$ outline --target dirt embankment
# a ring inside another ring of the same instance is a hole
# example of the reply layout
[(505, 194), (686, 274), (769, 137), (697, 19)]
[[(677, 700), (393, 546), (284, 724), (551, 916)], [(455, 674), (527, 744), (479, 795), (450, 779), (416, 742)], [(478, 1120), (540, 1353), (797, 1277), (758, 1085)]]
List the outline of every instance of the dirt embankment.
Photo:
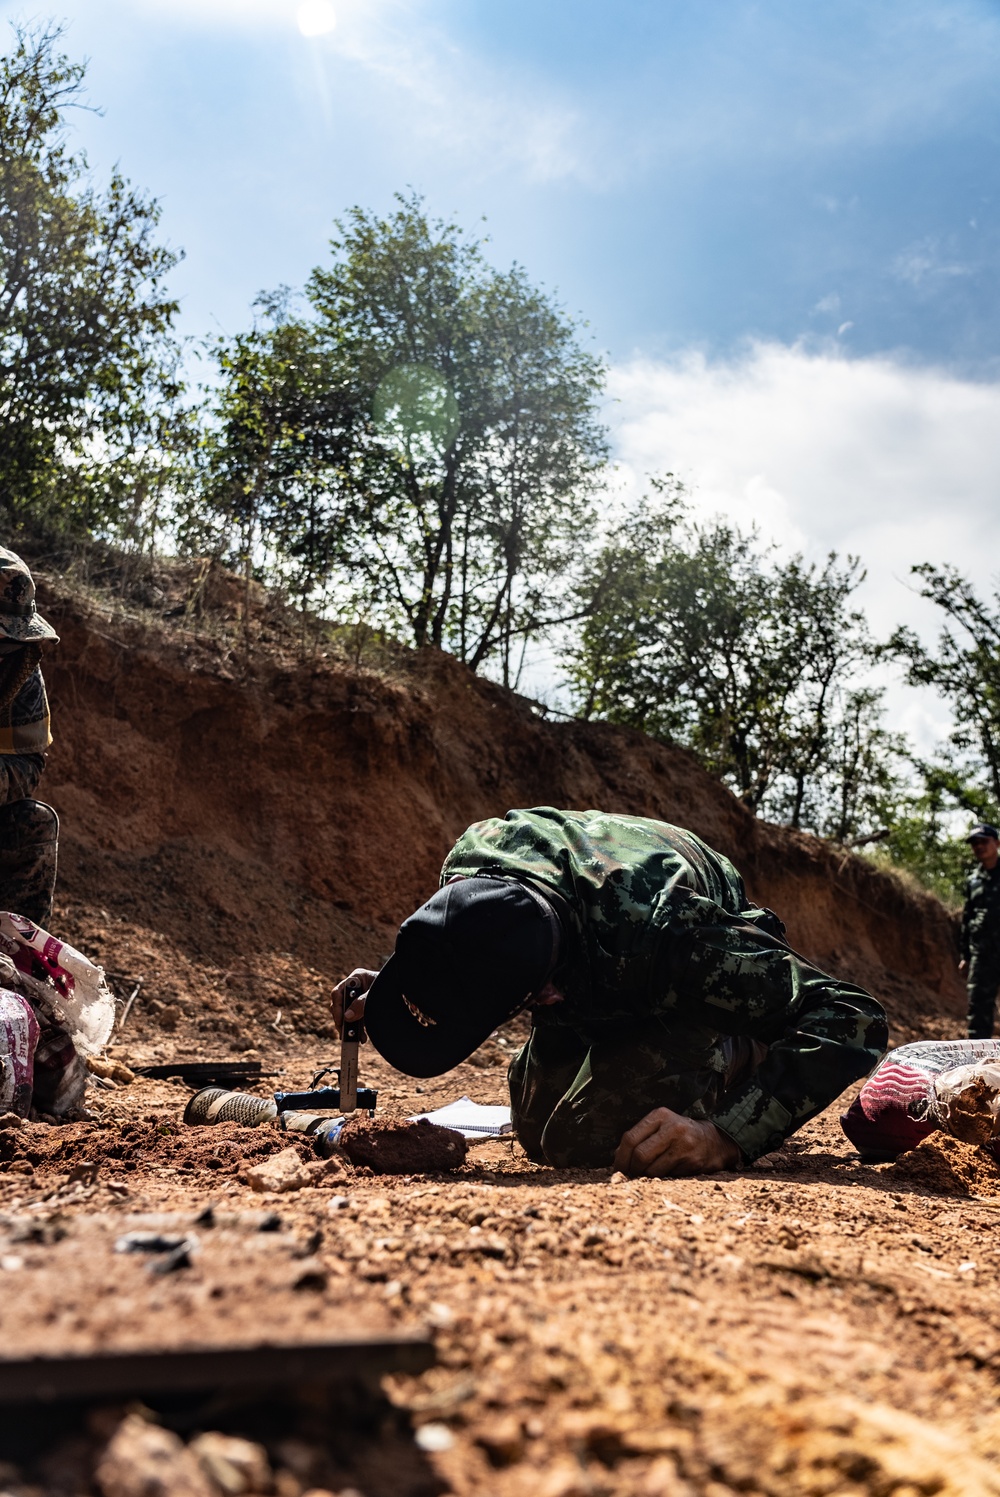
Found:
[[(466, 824), (517, 806), (553, 804), (652, 815), (687, 826), (734, 859), (754, 896), (783, 915), (792, 943), (822, 964), (867, 985), (888, 1004), (898, 1040), (916, 1032), (957, 1033), (962, 1009), (953, 919), (933, 897), (915, 894), (859, 857), (756, 820), (687, 754), (609, 725), (545, 721), (524, 702), (434, 652), (405, 657), (393, 676), (351, 668), (331, 657), (306, 661), (274, 651), (237, 670), (222, 644), (202, 634), (102, 611), (50, 581), (39, 589), (42, 606), (61, 634), (61, 644), (46, 663), (56, 735), (43, 791), (63, 816), (63, 897), (104, 906), (218, 973), (230, 987), (249, 959), (284, 952), (320, 975), (377, 959), (391, 950), (396, 925), (434, 886), (443, 855)], [(299, 999), (285, 990), (285, 1014), (322, 1026), (318, 996)], [(259, 994), (250, 980), (244, 1004), (281, 1005), (281, 989)], [(89, 931), (99, 948), (105, 932)]]
[[(999, 1168), (969, 1145), (933, 1137), (892, 1165), (863, 1164), (841, 1134), (834, 1106), (754, 1167), (710, 1179), (629, 1180), (608, 1170), (559, 1172), (533, 1165), (509, 1138), (474, 1144), (464, 1165), (441, 1175), (381, 1176), (342, 1160), (320, 1160), (275, 1126), (184, 1128), (185, 1086), (141, 1077), (88, 1092), (91, 1120), (55, 1130), (37, 1122), (0, 1130), (0, 1335), (11, 1352), (234, 1345), (430, 1327), (438, 1365), (387, 1385), (394, 1406), (360, 1429), (350, 1409), (307, 1435), (253, 1425), (255, 1477), (210, 1481), (192, 1465), (195, 1450), (248, 1430), (215, 1404), (201, 1435), (146, 1427), (135, 1410), (107, 1443), (122, 1410), (97, 1410), (81, 1435), (51, 1427), (26, 1458), (0, 1447), (0, 1478), (15, 1497), (166, 1489), (149, 1450), (172, 1452), (192, 1480), (169, 1490), (381, 1497), (895, 1497), (1000, 1497)], [(114, 619), (47, 588), (42, 602), (64, 639), (48, 665), (57, 737), (44, 789), (63, 814), (64, 871), (53, 926), (142, 990), (112, 1051), (128, 1065), (183, 1055), (259, 1054), (270, 1086), (299, 1089), (332, 1051), (323, 992), (329, 972), (388, 951), (397, 921), (431, 888), (449, 842), (470, 820), (525, 804), (595, 805), (676, 819), (734, 857), (757, 898), (782, 912), (796, 946), (873, 988), (891, 1009), (897, 1039), (959, 1031), (961, 1008), (949, 914), (854, 857), (754, 821), (686, 755), (599, 725), (555, 724), (441, 656), (403, 658), (391, 677), (271, 653), (246, 674), (234, 668), (227, 644), (134, 618)], [(419, 1084), (364, 1053), (361, 1072), (390, 1122), (467, 1094), (484, 1103), (501, 1103), (518, 1020), (452, 1074)], [(177, 1237), (177, 1253), (122, 1250), (128, 1235)], [(300, 1157), (275, 1181), (286, 1148)], [(121, 1477), (131, 1440), (133, 1485)]]

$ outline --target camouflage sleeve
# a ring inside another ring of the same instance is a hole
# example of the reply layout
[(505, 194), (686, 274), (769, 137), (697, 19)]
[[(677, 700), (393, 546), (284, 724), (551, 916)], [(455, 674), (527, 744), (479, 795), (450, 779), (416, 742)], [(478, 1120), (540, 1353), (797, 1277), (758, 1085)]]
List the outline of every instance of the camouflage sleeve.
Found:
[(0, 754), (0, 805), (30, 798), (33, 794), (45, 765), (45, 755), (40, 753), (34, 754)]
[(749, 1162), (778, 1147), (784, 1139), (831, 1103), (849, 1084), (867, 1074), (884, 1055), (888, 1036), (885, 1014), (880, 1004), (863, 989), (825, 974), (778, 939), (700, 898), (691, 898), (666, 933), (663, 1010), (671, 1009), (683, 1022), (708, 1024), (723, 1034), (750, 1036), (769, 1045), (767, 1058), (749, 1079), (723, 1097), (710, 1119), (737, 1144)]

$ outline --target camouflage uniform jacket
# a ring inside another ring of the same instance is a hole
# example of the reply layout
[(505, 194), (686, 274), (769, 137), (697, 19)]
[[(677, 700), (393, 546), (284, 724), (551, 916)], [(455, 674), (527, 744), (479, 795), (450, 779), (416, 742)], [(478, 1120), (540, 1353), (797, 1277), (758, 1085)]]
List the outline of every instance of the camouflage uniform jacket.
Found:
[(51, 744), (49, 703), (39, 662), (41, 651), (37, 645), (28, 645), (14, 653), (0, 658), (0, 805), (30, 797), (34, 791), (45, 765), (45, 752)]
[(1000, 862), (991, 871), (979, 866), (968, 878), (966, 884), (966, 897), (962, 915), (961, 954), (967, 962), (973, 955), (994, 956), (1000, 963)]
[(605, 1036), (658, 1021), (664, 1032), (702, 1030), (708, 1037), (745, 1036), (764, 1042), (770, 1049), (759, 1069), (728, 1092), (710, 1118), (735, 1141), (748, 1161), (771, 1150), (881, 1060), (888, 1036), (881, 1006), (864, 990), (827, 976), (791, 951), (777, 933), (775, 916), (750, 904), (735, 866), (688, 831), (649, 819), (591, 811), (578, 813), (543, 807), (481, 822), (467, 829), (445, 861), (441, 879), (492, 871), (529, 880), (555, 896), (566, 939), (563, 957), (553, 980), (565, 1002), (533, 1011), (534, 1025), (568, 1025), (596, 1048)]

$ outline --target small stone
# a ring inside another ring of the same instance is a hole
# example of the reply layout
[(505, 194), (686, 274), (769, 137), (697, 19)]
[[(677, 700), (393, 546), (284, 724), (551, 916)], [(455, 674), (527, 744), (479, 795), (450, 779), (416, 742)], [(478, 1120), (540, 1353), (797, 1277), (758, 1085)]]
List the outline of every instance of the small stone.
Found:
[(629, 1177), (624, 1173), (620, 1171), (616, 1171), (611, 1175), (609, 1183), (615, 1185), (629, 1183)]
[(303, 1263), (297, 1276), (293, 1282), (292, 1287), (295, 1291), (320, 1293), (324, 1292), (328, 1284), (329, 1274), (324, 1264), (319, 1259), (311, 1259)]
[(592, 1485), (578, 1462), (567, 1457), (556, 1461), (553, 1465), (540, 1479), (536, 1490), (539, 1497), (591, 1497)]
[(667, 1457), (660, 1457), (653, 1461), (642, 1481), (640, 1489), (644, 1497), (694, 1497), (694, 1489), (678, 1475), (674, 1462)]
[(250, 1170), (247, 1178), (253, 1190), (264, 1193), (284, 1193), (298, 1190), (312, 1183), (310, 1175), (297, 1150), (291, 1147), (265, 1160)]
[(311, 1161), (304, 1165), (308, 1178), (308, 1182), (311, 1186), (321, 1188), (336, 1181), (346, 1178), (347, 1172), (343, 1162), (334, 1155), (326, 1159)]
[(427, 1453), (439, 1453), (451, 1449), (454, 1443), (454, 1437), (451, 1430), (444, 1423), (429, 1423), (418, 1428), (415, 1434), (415, 1441), (419, 1448)]
[(270, 1488), (272, 1479), (268, 1460), (264, 1448), (245, 1439), (213, 1431), (202, 1434), (192, 1441), (189, 1448), (196, 1456), (206, 1473), (225, 1494), (261, 1493)]
[(104, 1497), (217, 1497), (217, 1493), (196, 1457), (174, 1433), (148, 1423), (140, 1416), (133, 1414), (124, 1419), (111, 1439), (97, 1466), (95, 1477), (97, 1487)]
[(24, 1118), (14, 1112), (6, 1112), (0, 1115), (0, 1129), (17, 1129), (24, 1126)]
[(92, 1056), (87, 1058), (86, 1064), (89, 1072), (96, 1076), (122, 1084), (129, 1084), (135, 1080), (135, 1073), (129, 1068), (119, 1061)]

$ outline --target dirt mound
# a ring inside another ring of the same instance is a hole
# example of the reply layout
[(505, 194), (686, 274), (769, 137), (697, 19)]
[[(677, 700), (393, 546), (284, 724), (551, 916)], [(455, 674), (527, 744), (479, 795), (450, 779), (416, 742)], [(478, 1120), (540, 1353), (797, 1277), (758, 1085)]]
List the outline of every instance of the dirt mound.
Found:
[(337, 1142), (352, 1164), (368, 1167), (381, 1174), (413, 1174), (452, 1170), (464, 1164), (467, 1152), (466, 1138), (456, 1131), (435, 1125), (422, 1118), (414, 1122), (392, 1123), (352, 1118), (344, 1126)]
[(59, 926), (114, 972), (146, 979), (129, 1024), (129, 1038), (149, 1039), (168, 1031), (192, 1053), (277, 1049), (296, 1033), (332, 1039), (324, 987), (355, 964), (374, 965), (391, 950), (398, 923), (434, 888), (443, 855), (468, 823), (519, 806), (599, 807), (674, 821), (695, 831), (736, 861), (755, 899), (780, 911), (794, 947), (876, 992), (890, 1011), (895, 1039), (959, 1033), (964, 995), (956, 973), (955, 919), (941, 905), (855, 855), (756, 819), (685, 752), (606, 724), (548, 721), (527, 702), (435, 651), (401, 653), (384, 670), (364, 669), (330, 653), (303, 659), (278, 646), (244, 664), (213, 634), (85, 604), (51, 578), (40, 583), (40, 602), (62, 637), (47, 663), (55, 741), (42, 790), (63, 816)]
[(900, 1155), (886, 1172), (888, 1177), (926, 1192), (962, 1196), (1000, 1196), (1000, 1169), (993, 1159), (979, 1148), (937, 1131), (914, 1148)]
[[(41, 1123), (24, 1123), (20, 1128), (0, 1130), (0, 1173), (65, 1174), (90, 1166), (107, 1167), (125, 1177), (137, 1171), (160, 1168), (187, 1173), (210, 1171), (218, 1175), (242, 1177), (250, 1166), (290, 1145), (287, 1137), (276, 1129), (243, 1127), (224, 1123), (210, 1129), (189, 1129), (165, 1119), (160, 1113), (118, 1123), (76, 1123), (57, 1128)], [(307, 1144), (298, 1145), (305, 1159), (313, 1157)]]

